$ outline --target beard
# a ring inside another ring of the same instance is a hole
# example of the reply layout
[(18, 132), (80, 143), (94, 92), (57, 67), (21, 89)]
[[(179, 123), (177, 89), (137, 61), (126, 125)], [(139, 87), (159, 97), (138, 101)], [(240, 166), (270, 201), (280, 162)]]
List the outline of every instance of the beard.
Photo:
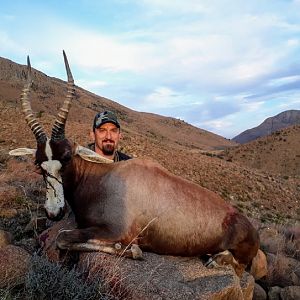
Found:
[(104, 141), (102, 145), (102, 152), (106, 155), (113, 155), (115, 150), (115, 143), (112, 141)]

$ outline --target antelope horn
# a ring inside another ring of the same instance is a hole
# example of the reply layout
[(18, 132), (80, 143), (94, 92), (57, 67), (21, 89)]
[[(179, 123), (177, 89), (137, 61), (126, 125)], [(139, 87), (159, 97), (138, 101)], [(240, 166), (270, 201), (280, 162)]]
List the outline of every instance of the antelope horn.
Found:
[(62, 140), (65, 138), (65, 125), (70, 107), (71, 105), (71, 101), (74, 95), (75, 91), (74, 81), (71, 72), (65, 51), (63, 51), (64, 60), (68, 79), (68, 86), (67, 95), (63, 105), (60, 109), (59, 111), (53, 127), (52, 130), (51, 140), (55, 141)]
[(33, 113), (30, 103), (28, 99), (32, 82), (31, 70), (31, 66), (29, 56), (27, 56), (27, 81), (25, 85), (24, 86), (21, 96), (22, 110), (25, 116), (25, 119), (35, 136), (37, 143), (45, 143), (47, 138), (47, 137), (42, 127), (34, 116)]

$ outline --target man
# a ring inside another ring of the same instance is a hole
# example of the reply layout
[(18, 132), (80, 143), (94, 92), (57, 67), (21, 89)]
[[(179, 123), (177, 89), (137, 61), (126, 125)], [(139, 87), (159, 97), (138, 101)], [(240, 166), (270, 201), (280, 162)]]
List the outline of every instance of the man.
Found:
[(113, 112), (109, 111), (103, 111), (105, 112), (97, 113), (94, 119), (93, 126), (93, 131), (91, 131), (91, 137), (94, 142), (88, 146), (98, 154), (107, 158), (115, 161), (115, 162), (123, 160), (127, 160), (131, 158), (131, 157), (117, 150), (119, 141), (121, 138), (120, 125), (116, 116)]

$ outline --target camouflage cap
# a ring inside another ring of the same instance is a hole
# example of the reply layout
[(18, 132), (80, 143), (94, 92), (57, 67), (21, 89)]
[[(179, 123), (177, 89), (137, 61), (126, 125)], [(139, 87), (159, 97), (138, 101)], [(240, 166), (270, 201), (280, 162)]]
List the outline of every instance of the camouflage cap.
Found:
[(106, 123), (111, 123), (115, 124), (118, 128), (120, 128), (120, 124), (119, 123), (116, 114), (111, 111), (106, 111), (97, 113), (94, 119), (93, 125), (93, 129), (99, 128), (102, 125)]

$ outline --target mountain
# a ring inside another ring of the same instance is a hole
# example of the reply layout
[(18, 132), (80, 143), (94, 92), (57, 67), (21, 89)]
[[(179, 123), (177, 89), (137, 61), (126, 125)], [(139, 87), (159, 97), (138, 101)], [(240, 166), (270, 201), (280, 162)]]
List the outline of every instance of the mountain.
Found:
[(274, 132), (283, 128), (290, 127), (288, 126), (300, 124), (300, 110), (289, 110), (281, 113), (273, 117), (268, 117), (265, 121), (255, 128), (249, 129), (243, 132), (232, 139), (234, 141), (241, 144), (247, 143), (261, 137), (269, 135)]

